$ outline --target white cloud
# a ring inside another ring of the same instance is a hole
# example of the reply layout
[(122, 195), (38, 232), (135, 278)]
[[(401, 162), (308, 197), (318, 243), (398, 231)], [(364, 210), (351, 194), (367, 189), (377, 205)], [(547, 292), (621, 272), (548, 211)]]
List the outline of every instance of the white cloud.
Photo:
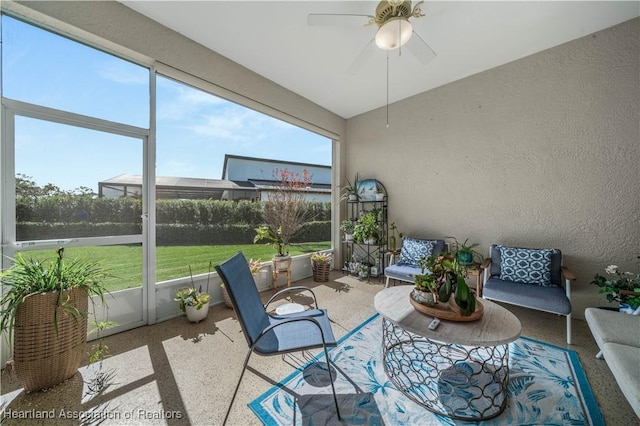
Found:
[(119, 61), (109, 61), (105, 63), (100, 63), (97, 69), (98, 75), (107, 80), (122, 84), (133, 85), (149, 85), (149, 75), (148, 70), (145, 69), (127, 62), (118, 60)]

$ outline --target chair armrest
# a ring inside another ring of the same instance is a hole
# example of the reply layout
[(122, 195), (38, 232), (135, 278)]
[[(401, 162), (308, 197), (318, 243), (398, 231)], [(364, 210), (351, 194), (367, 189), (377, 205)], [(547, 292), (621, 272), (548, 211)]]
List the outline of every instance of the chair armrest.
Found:
[[(488, 269), (491, 263), (491, 258), (485, 258), (483, 262), (482, 263), (481, 262), (480, 269), (483, 273), (483, 278), (481, 284), (481, 288), (486, 283), (489, 277), (489, 269)], [(483, 292), (479, 293), (482, 294), (482, 293)]]
[(571, 299), (571, 281), (575, 281), (576, 279), (575, 275), (566, 267), (562, 265), (561, 270), (563, 277), (564, 275), (565, 281), (565, 292), (568, 299)]
[[(273, 329), (279, 326), (294, 322), (303, 321), (307, 321), (312, 323), (318, 328), (321, 337), (323, 348), (326, 344), (324, 333), (320, 324), (317, 320), (311, 317), (295, 317), (281, 320), (276, 323), (272, 324), (261, 331), (260, 335), (256, 339), (251, 347), (251, 351), (253, 351), (255, 347), (262, 337), (266, 335)], [(302, 346), (300, 349), (304, 349)]]
[(265, 310), (267, 310), (268, 305), (272, 302), (279, 299), (284, 295), (293, 292), (297, 292), (306, 291), (310, 292), (313, 298), (314, 304), (317, 309), (318, 307), (317, 300), (315, 295), (312, 290), (308, 287), (304, 286), (296, 286), (292, 287), (288, 287), (281, 290), (274, 294), (264, 305)]
[(567, 267), (563, 266), (561, 268), (562, 273), (566, 280), (575, 281), (576, 279), (575, 275), (567, 268)]

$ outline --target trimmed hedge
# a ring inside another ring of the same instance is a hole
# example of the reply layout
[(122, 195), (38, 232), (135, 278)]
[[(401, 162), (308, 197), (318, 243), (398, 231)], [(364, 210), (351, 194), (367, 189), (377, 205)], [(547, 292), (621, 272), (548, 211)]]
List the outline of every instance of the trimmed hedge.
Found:
[(73, 238), (107, 236), (130, 235), (141, 234), (142, 230), (141, 223), (136, 224), (126, 223), (100, 223), (96, 224), (88, 223), (42, 223), (25, 222), (16, 224), (17, 241), (41, 240)]
[[(142, 216), (141, 200), (133, 198), (95, 198), (84, 196), (61, 195), (41, 198), (29, 202), (20, 198), (16, 199), (17, 222), (17, 240), (21, 241), (140, 234), (142, 227)], [(248, 201), (197, 200), (158, 200), (156, 204), (157, 244), (162, 245), (226, 244), (248, 244), (253, 242), (256, 228), (262, 224), (261, 203)], [(331, 203), (323, 202), (308, 202), (303, 217), (311, 218), (297, 234), (293, 242), (310, 242), (330, 240)]]
[[(174, 245), (213, 245), (252, 244), (255, 234), (255, 225), (196, 225), (174, 224), (159, 224), (156, 228), (156, 243), (161, 246)], [(141, 234), (141, 224), (107, 223), (92, 224), (88, 223), (18, 223), (17, 228), (18, 241), (90, 237), (137, 234)], [(331, 222), (327, 221), (307, 222), (295, 236), (294, 243), (325, 241), (330, 240)]]
[[(93, 198), (86, 196), (75, 196), (63, 195), (41, 198), (30, 202), (21, 198), (16, 199), (17, 222), (68, 223), (138, 223), (142, 214), (141, 200), (133, 198)], [(156, 205), (156, 223), (161, 224), (217, 225), (245, 224), (258, 227), (262, 222), (261, 203), (243, 200), (239, 201), (213, 200), (157, 200)], [(304, 217), (317, 221), (331, 221), (331, 203), (321, 202), (307, 202)]]

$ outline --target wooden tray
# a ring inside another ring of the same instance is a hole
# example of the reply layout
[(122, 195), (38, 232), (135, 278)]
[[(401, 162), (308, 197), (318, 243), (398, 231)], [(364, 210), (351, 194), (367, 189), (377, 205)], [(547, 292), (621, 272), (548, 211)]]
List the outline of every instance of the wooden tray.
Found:
[(482, 302), (476, 296), (476, 309), (470, 316), (464, 316), (452, 308), (451, 304), (455, 304), (453, 294), (447, 303), (438, 303), (434, 305), (425, 305), (415, 301), (413, 298), (413, 290), (409, 296), (411, 305), (418, 311), (424, 314), (446, 320), (464, 322), (475, 321), (482, 317), (484, 310)]

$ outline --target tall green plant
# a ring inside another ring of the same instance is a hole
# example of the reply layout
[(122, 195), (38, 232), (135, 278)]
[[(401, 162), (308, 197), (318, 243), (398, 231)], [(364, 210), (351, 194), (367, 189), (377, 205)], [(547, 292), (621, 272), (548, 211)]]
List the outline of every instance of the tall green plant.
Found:
[[(8, 288), (0, 302), (2, 306), (0, 313), (0, 331), (7, 331), (11, 342), (17, 310), (26, 297), (35, 294), (59, 291), (56, 305), (61, 307), (77, 320), (87, 315), (87, 312), (81, 312), (69, 303), (64, 294), (66, 290), (80, 288), (86, 291), (89, 296), (98, 296), (105, 305), (104, 294), (106, 290), (103, 283), (107, 275), (107, 271), (102, 267), (98, 261), (76, 258), (67, 262), (63, 260), (64, 247), (56, 250), (57, 257), (47, 263), (34, 258), (28, 258), (20, 253), (13, 260), (13, 267), (1, 273), (0, 278), (3, 288)], [(57, 334), (57, 308), (54, 312), (54, 324)]]

